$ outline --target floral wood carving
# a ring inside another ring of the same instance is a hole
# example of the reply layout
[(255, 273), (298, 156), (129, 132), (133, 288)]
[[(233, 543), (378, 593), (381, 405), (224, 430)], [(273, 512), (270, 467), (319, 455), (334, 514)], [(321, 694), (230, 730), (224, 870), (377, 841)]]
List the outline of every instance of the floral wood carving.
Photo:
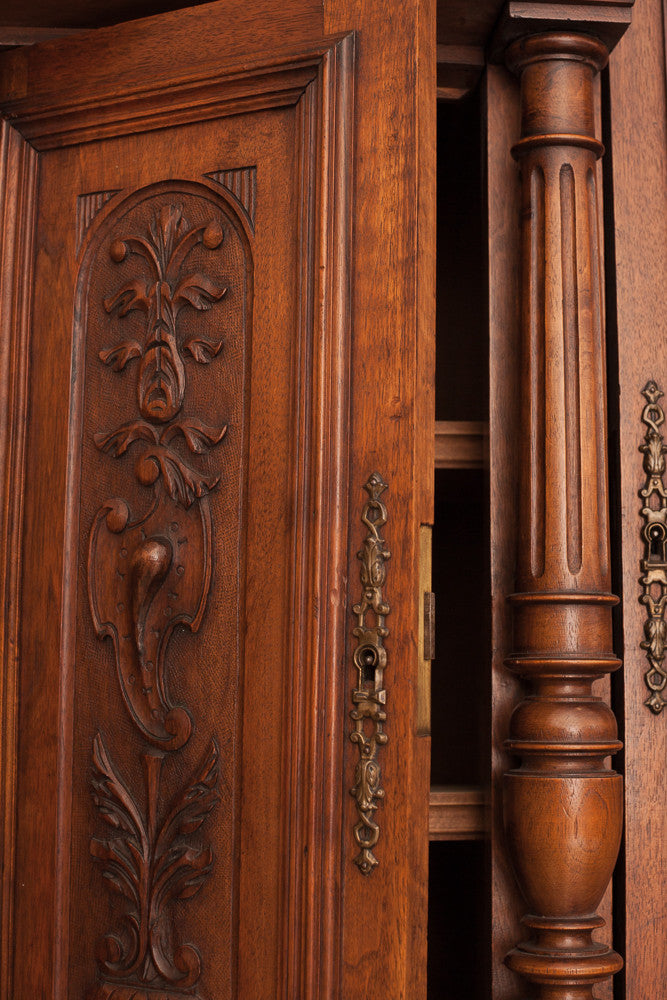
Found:
[[(356, 802), (358, 821), (354, 828), (354, 837), (361, 851), (354, 861), (364, 875), (369, 875), (379, 863), (373, 852), (379, 838), (379, 826), (373, 817), (385, 792), (381, 787), (381, 772), (378, 756), (379, 748), (387, 742), (387, 735), (382, 728), (386, 720), (384, 678), (387, 656), (383, 641), (390, 632), (384, 624), (391, 607), (383, 598), (383, 588), (386, 578), (386, 562), (391, 556), (380, 533), (387, 520), (387, 508), (380, 498), (388, 486), (378, 473), (373, 473), (365, 486), (370, 498), (364, 505), (361, 519), (369, 532), (358, 555), (361, 562), (360, 573), (363, 599), (352, 607), (358, 623), (352, 632), (358, 640), (354, 661), (358, 674), (357, 687), (352, 693), (353, 708), (350, 714), (355, 724), (349, 738), (359, 746), (359, 760), (355, 769), (355, 785), (350, 791)], [(367, 614), (374, 614), (374, 623), (366, 623)]]
[(132, 520), (127, 502), (112, 498), (98, 511), (89, 539), (89, 600), (98, 636), (110, 636), (114, 644), (119, 680), (125, 704), (143, 736), (162, 749), (176, 749), (186, 742), (192, 729), (189, 712), (170, 703), (165, 675), (165, 657), (171, 632), (179, 624), (198, 631), (210, 585), (211, 531), (207, 494), (216, 487), (220, 476), (203, 473), (175, 449), (178, 440), (195, 456), (203, 455), (221, 442), (227, 426), (213, 428), (194, 418), (181, 416), (186, 384), (185, 356), (200, 364), (209, 364), (221, 351), (222, 343), (180, 333), (179, 316), (183, 310), (207, 310), (225, 296), (226, 288), (199, 271), (186, 269), (187, 257), (198, 244), (211, 251), (219, 250), (225, 233), (217, 221), (190, 228), (178, 205), (162, 205), (150, 223), (148, 236), (137, 234), (112, 241), (109, 256), (118, 264), (133, 255), (137, 257), (137, 271), (103, 302), (106, 311), (122, 320), (135, 310), (145, 314), (143, 341), (129, 339), (101, 350), (99, 359), (118, 373), (137, 358), (137, 406), (142, 417), (95, 436), (96, 446), (117, 459), (133, 445), (140, 449), (134, 468), (138, 482), (153, 489), (153, 504), (145, 516)]
[(146, 806), (143, 813), (116, 768), (99, 732), (94, 741), (92, 791), (97, 810), (113, 832), (109, 839), (92, 838), (91, 854), (102, 867), (104, 877), (113, 891), (127, 900), (122, 929), (106, 935), (98, 953), (99, 963), (107, 981), (97, 986), (91, 995), (91, 1000), (136, 1000), (143, 996), (168, 1000), (173, 996), (180, 997), (196, 983), (201, 973), (201, 957), (193, 945), (174, 946), (169, 903), (195, 896), (209, 875), (214, 861), (211, 845), (192, 843), (192, 837), (206, 820), (218, 801), (218, 747), (212, 740), (200, 770), (172, 800), (161, 819), (159, 815), (159, 789), (164, 757), (159, 753), (143, 754)]
[(146, 314), (144, 341), (127, 340), (100, 351), (101, 361), (119, 373), (134, 359), (141, 359), (137, 383), (138, 406), (143, 420), (135, 420), (107, 433), (96, 434), (95, 441), (98, 447), (118, 458), (135, 442), (148, 442), (135, 467), (137, 478), (144, 485), (151, 486), (161, 477), (170, 497), (187, 507), (216, 486), (219, 478), (207, 478), (185, 464), (173, 447), (174, 440), (181, 435), (192, 454), (202, 454), (220, 442), (227, 427), (212, 428), (197, 420), (175, 419), (182, 407), (186, 384), (184, 356), (188, 355), (198, 363), (209, 364), (221, 351), (223, 340), (213, 342), (193, 336), (178, 338), (178, 317), (182, 309), (208, 310), (225, 295), (227, 289), (200, 272), (183, 271), (188, 254), (200, 243), (209, 250), (217, 250), (223, 242), (223, 230), (218, 222), (190, 228), (177, 205), (165, 205), (151, 222), (149, 238), (137, 235), (115, 240), (110, 247), (111, 258), (118, 264), (132, 254), (143, 260), (143, 268), (104, 301), (105, 311), (123, 318), (136, 309)]
[[(111, 889), (127, 900), (121, 929), (106, 935), (98, 952), (101, 977), (89, 993), (89, 1000), (199, 1000), (195, 989), (203, 964), (194, 945), (175, 945), (174, 902), (192, 898), (212, 872), (213, 850), (191, 840), (218, 802), (218, 748), (214, 739), (197, 774), (162, 809), (159, 791), (166, 753), (183, 749), (194, 728), (190, 712), (170, 699), (166, 660), (172, 634), (177, 625), (196, 633), (201, 624), (211, 583), (212, 527), (208, 494), (217, 487), (220, 476), (209, 468), (209, 453), (223, 441), (227, 425), (212, 426), (193, 415), (193, 398), (185, 411), (189, 365), (210, 365), (221, 355), (223, 339), (202, 333), (192, 318), (220, 306), (229, 288), (211, 273), (219, 271), (226, 226), (214, 217), (215, 205), (204, 198), (210, 218), (202, 224), (190, 225), (180, 204), (160, 202), (146, 214), (146, 201), (136, 200), (146, 221), (106, 239), (111, 269), (120, 268), (118, 285), (94, 304), (101, 328), (128, 330), (123, 341), (104, 345), (98, 360), (120, 378), (120, 399), (125, 398), (135, 362), (134, 402), (125, 420), (94, 435), (97, 451), (119, 461), (131, 450), (136, 455), (132, 474), (147, 497), (144, 512), (133, 515), (129, 501), (115, 496), (105, 501), (94, 516), (88, 546), (88, 597), (97, 637), (111, 637), (122, 698), (140, 737), (155, 748), (141, 754), (145, 788), (145, 809), (141, 809), (113, 762), (100, 733), (94, 738), (92, 790), (97, 811), (114, 833), (109, 839), (91, 838), (91, 851)], [(193, 212), (202, 214), (201, 198), (195, 203), (189, 192)]]
[(644, 455), (643, 465), (647, 480), (639, 494), (644, 502), (641, 512), (644, 519), (642, 531), (644, 542), (644, 558), (641, 562), (642, 576), (640, 580), (643, 590), (640, 600), (646, 607), (648, 616), (644, 624), (645, 639), (640, 645), (646, 652), (649, 665), (645, 675), (645, 681), (650, 693), (645, 703), (654, 714), (660, 714), (667, 703), (664, 692), (667, 684), (667, 674), (664, 663), (667, 639), (667, 624), (665, 620), (665, 611), (667, 604), (667, 493), (664, 480), (666, 447), (660, 429), (664, 423), (665, 415), (659, 400), (663, 394), (654, 381), (649, 381), (642, 392), (647, 402), (643, 410), (642, 419), (647, 428), (644, 442), (639, 449)]

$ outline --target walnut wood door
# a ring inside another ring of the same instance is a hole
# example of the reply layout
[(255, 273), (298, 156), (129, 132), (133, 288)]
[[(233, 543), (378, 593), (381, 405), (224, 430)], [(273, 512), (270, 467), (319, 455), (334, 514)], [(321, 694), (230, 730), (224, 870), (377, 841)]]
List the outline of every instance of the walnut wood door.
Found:
[(4, 55), (0, 64), (2, 264), (2, 433), (3, 487), (2, 794), (3, 798), (2, 997), (107, 1000), (246, 1000), (420, 997), (423, 993), (428, 780), (428, 710), (418, 652), (420, 524), (430, 521), (428, 432), (430, 363), (430, 267), (416, 273), (431, 244), (430, 152), (417, 164), (417, 134), (429, 131), (430, 15), (423, 4), (403, 3), (391, 33), (373, 6), (296, 4), (287, 18), (276, 3), (216, 4)]

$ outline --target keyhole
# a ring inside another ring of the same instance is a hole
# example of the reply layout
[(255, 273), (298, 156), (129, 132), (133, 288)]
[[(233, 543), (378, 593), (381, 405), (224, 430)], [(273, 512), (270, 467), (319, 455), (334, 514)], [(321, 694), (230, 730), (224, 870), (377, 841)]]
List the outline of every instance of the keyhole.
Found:
[(663, 525), (653, 524), (649, 530), (649, 542), (650, 560), (654, 562), (665, 562), (665, 529)]

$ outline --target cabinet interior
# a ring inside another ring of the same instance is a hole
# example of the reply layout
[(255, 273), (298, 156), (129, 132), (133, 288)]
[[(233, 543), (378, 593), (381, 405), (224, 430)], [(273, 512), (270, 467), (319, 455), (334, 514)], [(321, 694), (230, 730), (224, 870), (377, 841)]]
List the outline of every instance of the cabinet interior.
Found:
[(485, 786), (489, 769), (490, 661), (488, 464), (486, 457), (488, 437), (488, 308), (481, 98), (479, 88), (457, 101), (438, 100), (437, 120), (438, 175), (437, 179), (436, 396), (435, 503), (433, 537), (433, 583), (437, 610), (436, 655), (432, 671), (432, 746), (431, 769), (428, 997), (458, 1000), (488, 997), (488, 961), (482, 943), (489, 939), (487, 848), (485, 836)]

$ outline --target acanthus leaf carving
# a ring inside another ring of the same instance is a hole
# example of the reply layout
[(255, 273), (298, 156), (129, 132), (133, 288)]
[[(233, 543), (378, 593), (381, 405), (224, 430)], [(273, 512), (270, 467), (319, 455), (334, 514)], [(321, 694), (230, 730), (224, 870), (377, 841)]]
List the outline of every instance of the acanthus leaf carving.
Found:
[(159, 789), (164, 759), (162, 754), (144, 754), (143, 759), (146, 802), (145, 813), (140, 810), (114, 764), (99, 732), (93, 744), (93, 773), (91, 784), (94, 803), (100, 815), (113, 832), (108, 839), (92, 837), (90, 850), (111, 888), (127, 900), (122, 929), (106, 935), (98, 955), (103, 975), (109, 980), (118, 980), (120, 992), (109, 992), (109, 981), (98, 987), (95, 996), (126, 996), (123, 984), (132, 981), (127, 997), (141, 995), (140, 988), (159, 989), (163, 998), (179, 997), (196, 983), (201, 971), (201, 960), (197, 949), (190, 945), (174, 946), (168, 903), (193, 897), (204, 884), (212, 870), (213, 854), (210, 844), (194, 844), (190, 838), (199, 830), (218, 802), (219, 750), (213, 739), (198, 773), (173, 798), (161, 822), (159, 818)]

